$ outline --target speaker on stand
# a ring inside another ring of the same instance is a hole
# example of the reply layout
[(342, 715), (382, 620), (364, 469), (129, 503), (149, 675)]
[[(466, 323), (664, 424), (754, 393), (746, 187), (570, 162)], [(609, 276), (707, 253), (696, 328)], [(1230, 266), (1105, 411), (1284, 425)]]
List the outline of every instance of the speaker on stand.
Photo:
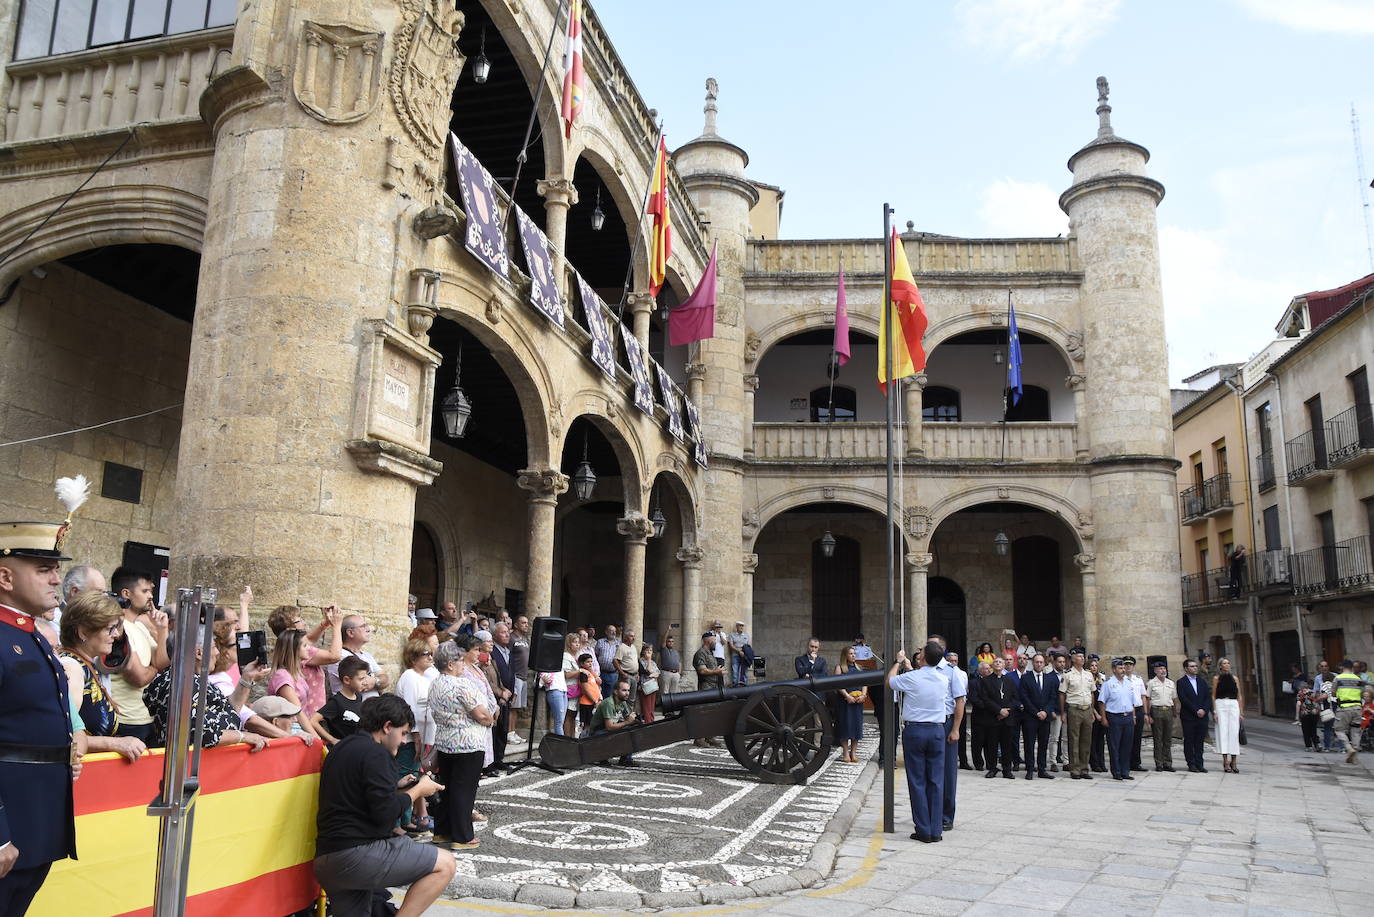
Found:
[(516, 761), (509, 771), (513, 773), (531, 766), (556, 774), (563, 774), (563, 770), (533, 759), (532, 755), (539, 711), (543, 708), (547, 721), (548, 711), (542, 679), (544, 673), (562, 672), (568, 623), (565, 619), (550, 617), (534, 617), (532, 624), (529, 659), (534, 687), (533, 698), (534, 707), (531, 713), (530, 732), (523, 761)]

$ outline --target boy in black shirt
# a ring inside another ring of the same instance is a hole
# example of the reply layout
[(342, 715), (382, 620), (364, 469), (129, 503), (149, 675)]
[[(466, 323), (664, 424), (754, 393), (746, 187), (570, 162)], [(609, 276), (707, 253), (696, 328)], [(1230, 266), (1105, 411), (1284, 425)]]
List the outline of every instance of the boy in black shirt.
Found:
[(357, 656), (348, 656), (337, 665), (340, 688), (311, 718), (311, 723), (327, 743), (332, 746), (357, 731), (360, 720), (364, 694), (369, 690), (372, 680), (369, 663)]
[(391, 832), (392, 827), (407, 806), (444, 788), (425, 775), (405, 790), (396, 789), (394, 759), (398, 748), (408, 740), (415, 719), (407, 702), (394, 695), (382, 695), (364, 701), (358, 732), (340, 741), (327, 756), (321, 770), (314, 871), (318, 880), (328, 894), (336, 917), (368, 917), (373, 890), (410, 884), (399, 914), (411, 917), (421, 914), (438, 898), (456, 872), (456, 861), (451, 853)]

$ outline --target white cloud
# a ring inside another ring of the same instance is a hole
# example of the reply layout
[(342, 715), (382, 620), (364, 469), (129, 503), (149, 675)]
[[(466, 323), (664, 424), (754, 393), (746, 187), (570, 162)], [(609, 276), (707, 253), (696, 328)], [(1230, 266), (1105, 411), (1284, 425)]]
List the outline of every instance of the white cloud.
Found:
[(1071, 60), (1078, 50), (1102, 34), (1117, 18), (1122, 0), (964, 0), (959, 0), (955, 12), (966, 39), (969, 43), (999, 55), (1009, 55), (1013, 60), (1026, 61), (1052, 57)]
[(1374, 6), (1367, 0), (1281, 0), (1236, 0), (1239, 6), (1252, 17), (1307, 32), (1330, 32), (1374, 35)]
[(981, 234), (993, 237), (1051, 237), (1068, 233), (1068, 218), (1058, 206), (1059, 193), (1046, 184), (1021, 182), (1008, 178), (1001, 178), (982, 190), (978, 214), (981, 221)]

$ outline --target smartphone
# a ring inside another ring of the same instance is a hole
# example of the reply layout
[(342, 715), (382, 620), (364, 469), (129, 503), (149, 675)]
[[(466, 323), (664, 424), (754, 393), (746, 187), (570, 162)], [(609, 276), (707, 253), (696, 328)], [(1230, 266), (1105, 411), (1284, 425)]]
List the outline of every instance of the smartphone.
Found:
[(238, 632), (237, 637), (237, 664), (241, 669), (256, 661), (261, 666), (267, 666), (267, 642), (264, 630)]

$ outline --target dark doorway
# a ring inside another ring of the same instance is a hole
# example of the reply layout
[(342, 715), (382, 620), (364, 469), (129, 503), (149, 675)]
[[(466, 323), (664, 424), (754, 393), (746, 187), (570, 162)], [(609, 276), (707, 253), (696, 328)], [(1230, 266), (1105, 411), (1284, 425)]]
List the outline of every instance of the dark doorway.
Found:
[(846, 386), (825, 386), (811, 391), (809, 398), (811, 422), (851, 422), (856, 420), (856, 393), (853, 388)]
[(1062, 633), (1062, 606), (1059, 544), (1055, 539), (1045, 536), (1028, 536), (1014, 540), (1012, 546), (1013, 600), (1014, 621), (1017, 634), (1029, 634), (1034, 642), (1047, 641), (1050, 636)]
[[(1295, 695), (1283, 693), (1282, 686), (1284, 681), (1289, 678), (1292, 664), (1297, 663), (1303, 669), (1297, 632), (1292, 630), (1269, 633), (1268, 637), (1270, 650), (1274, 709), (1284, 716), (1295, 716)], [(1315, 671), (1307, 673), (1310, 679)]]
[(822, 641), (850, 641), (862, 631), (861, 596), (860, 545), (857, 540), (843, 536), (834, 536), (836, 542), (833, 557), (824, 557), (820, 538), (814, 539), (812, 549), (812, 632)]
[(1010, 422), (1047, 422), (1051, 420), (1049, 396), (1047, 390), (1041, 387), (1027, 384), (1022, 386), (1022, 393), (1016, 404), (1012, 404), (1012, 393), (1010, 389), (1005, 391), (1006, 403), (1005, 421)]
[(442, 589), (441, 570), (437, 545), (427, 526), (417, 523), (414, 527), (413, 534), (409, 592), (417, 597), (417, 608), (427, 607), (434, 609), (439, 608)]
[[(940, 634), (945, 640), (947, 649), (959, 653), (961, 667), (967, 668), (971, 647), (967, 644), (966, 625), (966, 605), (964, 593), (957, 583), (948, 578), (936, 576), (927, 580), (927, 612), (929, 633)], [(913, 646), (918, 645), (924, 636), (912, 634), (910, 642)]]

